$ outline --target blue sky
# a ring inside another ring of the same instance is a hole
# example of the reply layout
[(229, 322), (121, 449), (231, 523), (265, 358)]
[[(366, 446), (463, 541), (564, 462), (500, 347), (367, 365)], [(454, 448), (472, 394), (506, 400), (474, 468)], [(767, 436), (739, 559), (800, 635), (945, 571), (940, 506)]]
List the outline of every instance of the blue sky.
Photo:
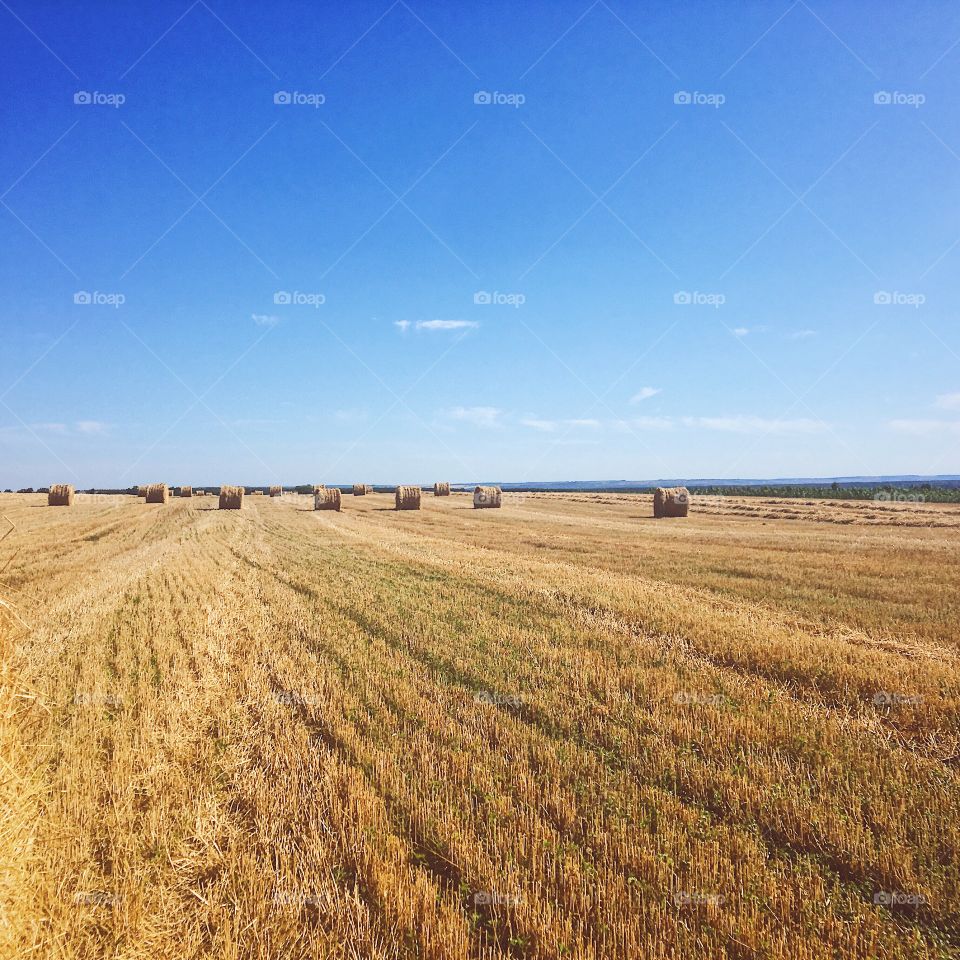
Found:
[(957, 328), (960, 174), (960, 9), (948, 3), (677, 3), (643, 6), (624, 2), (260, 4), (205, 0), (145, 5), (4, 1), (0, 6), (0, 245), (0, 324), (0, 487), (47, 484), (222, 483), (739, 477), (960, 472), (960, 336)]

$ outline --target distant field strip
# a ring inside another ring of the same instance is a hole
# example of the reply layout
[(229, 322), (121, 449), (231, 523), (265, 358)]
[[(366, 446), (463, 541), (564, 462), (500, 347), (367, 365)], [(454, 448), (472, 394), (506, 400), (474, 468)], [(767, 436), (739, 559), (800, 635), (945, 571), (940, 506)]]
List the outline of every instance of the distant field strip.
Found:
[(219, 512), (212, 496), (148, 505), (138, 498), (77, 496), (73, 508), (47, 508), (44, 496), (2, 495), (0, 509), (17, 527), (0, 546), (1, 597), (15, 604), (29, 630), (0, 610), (2, 796), (0, 956), (65, 958), (557, 958), (960, 958), (960, 506), (899, 505), (890, 521), (837, 524), (800, 500), (762, 504), (801, 517), (738, 516), (711, 504), (681, 520), (651, 520), (650, 497), (505, 494), (502, 510), (473, 510), (470, 495), (424, 496), (422, 511), (396, 512), (391, 495), (346, 496), (342, 513), (312, 511), (313, 497), (245, 498), (243, 510)]

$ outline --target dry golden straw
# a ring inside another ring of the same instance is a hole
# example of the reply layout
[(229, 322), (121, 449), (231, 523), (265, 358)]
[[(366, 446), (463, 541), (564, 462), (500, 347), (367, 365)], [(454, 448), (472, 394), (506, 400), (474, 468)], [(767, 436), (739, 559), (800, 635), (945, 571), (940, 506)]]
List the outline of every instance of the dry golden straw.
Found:
[(165, 504), (169, 501), (170, 493), (168, 486), (164, 483), (155, 483), (147, 486), (146, 491), (146, 503), (158, 503)]
[(269, 487), (269, 495), (272, 497), (281, 497), (283, 494), (283, 487), (278, 485), (274, 485)]
[(435, 482), (433, 490), (435, 496), (439, 497), (444, 496), (450, 496), (450, 482)]
[(228, 509), (241, 509), (244, 495), (244, 488), (240, 486), (228, 486), (220, 486), (219, 505), (219, 509), (223, 510)]
[(192, 486), (181, 486), (179, 489), (179, 496), (188, 498), (193, 497), (194, 494)]
[(474, 491), (473, 504), (474, 508), (501, 508), (502, 492), (501, 488), (494, 486), (477, 486)]
[(421, 507), (421, 488), (418, 486), (397, 486), (395, 493), (395, 505), (397, 510), (419, 510)]
[(215, 960), (331, 958), (338, 960), (643, 960), (960, 960), (957, 895), (960, 884), (960, 602), (960, 504), (698, 495), (694, 524), (638, 524), (635, 493), (533, 493), (519, 510), (511, 487), (507, 512), (483, 521), (453, 502), (418, 521), (389, 516), (380, 494), (341, 520), (305, 517), (312, 507), (249, 508), (244, 518), (217, 520), (190, 506), (152, 514), (116, 497), (85, 494), (75, 515), (40, 508), (43, 495), (0, 494), (0, 565), (0, 955), (3, 960)]
[(372, 486), (365, 483), (358, 484), (353, 484), (352, 490), (353, 496), (363, 496), (372, 491)]
[(48, 506), (72, 506), (74, 501), (75, 492), (73, 486), (69, 484), (55, 484), (50, 486), (48, 496)]
[(674, 517), (684, 517), (688, 515), (690, 495), (686, 487), (675, 487), (669, 488), (659, 487), (655, 490), (653, 506), (655, 518)]
[(341, 506), (342, 495), (340, 488), (332, 488), (328, 489), (324, 488), (316, 491), (314, 494), (314, 510), (332, 510), (341, 511)]

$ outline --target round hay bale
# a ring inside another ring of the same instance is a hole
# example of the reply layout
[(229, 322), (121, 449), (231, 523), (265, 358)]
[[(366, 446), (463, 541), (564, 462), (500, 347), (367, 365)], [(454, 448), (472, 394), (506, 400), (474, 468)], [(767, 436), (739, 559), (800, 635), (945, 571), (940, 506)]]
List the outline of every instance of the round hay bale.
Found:
[(182, 498), (184, 497), (188, 498), (193, 497), (194, 494), (192, 486), (181, 486), (178, 492), (178, 496)]
[(421, 488), (418, 486), (397, 486), (395, 492), (395, 508), (398, 510), (420, 510), (421, 506)]
[(48, 506), (72, 506), (74, 501), (75, 491), (73, 486), (69, 484), (54, 484), (49, 487), (48, 496)]
[(283, 487), (278, 485), (274, 485), (269, 487), (269, 493), (270, 497), (282, 497), (283, 493)]
[(358, 484), (353, 484), (352, 490), (353, 496), (362, 496), (372, 492), (372, 486), (365, 483)]
[(244, 488), (241, 486), (232, 486), (228, 485), (220, 487), (219, 500), (219, 509), (224, 510), (241, 509), (244, 495)]
[(136, 489), (137, 489), (137, 495), (142, 498), (146, 498), (148, 487), (148, 485), (138, 485)]
[(147, 486), (146, 495), (146, 503), (155, 503), (166, 504), (170, 498), (170, 491), (168, 486), (164, 483), (155, 483)]
[(450, 496), (450, 482), (435, 482), (433, 490), (435, 496), (439, 497)]
[(324, 488), (314, 492), (314, 510), (332, 510), (341, 511), (342, 492), (339, 488)]
[(500, 508), (502, 504), (502, 492), (501, 488), (494, 486), (477, 486), (474, 491), (473, 504), (474, 508)]
[(678, 517), (684, 517), (688, 516), (690, 497), (687, 487), (675, 487), (669, 488), (657, 487), (654, 494), (653, 509), (655, 518)]

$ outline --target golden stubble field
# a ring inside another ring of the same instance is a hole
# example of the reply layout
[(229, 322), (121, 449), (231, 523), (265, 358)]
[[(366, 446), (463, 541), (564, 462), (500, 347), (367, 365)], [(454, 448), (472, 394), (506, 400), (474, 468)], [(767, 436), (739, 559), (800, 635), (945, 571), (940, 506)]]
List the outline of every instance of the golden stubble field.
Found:
[(40, 495), (0, 495), (0, 511), (16, 528), (0, 544), (2, 815), (0, 822), (0, 956), (40, 958), (554, 958), (919, 958), (960, 956), (960, 508), (950, 506), (700, 498), (685, 520), (652, 520), (649, 497), (624, 495), (505, 495), (503, 510), (473, 511), (467, 495), (425, 496), (422, 512), (394, 512), (390, 495), (345, 496), (343, 513), (313, 512), (308, 497), (246, 497), (242, 512), (218, 511), (213, 496), (149, 506), (137, 498), (79, 495), (72, 508), (48, 508)]

